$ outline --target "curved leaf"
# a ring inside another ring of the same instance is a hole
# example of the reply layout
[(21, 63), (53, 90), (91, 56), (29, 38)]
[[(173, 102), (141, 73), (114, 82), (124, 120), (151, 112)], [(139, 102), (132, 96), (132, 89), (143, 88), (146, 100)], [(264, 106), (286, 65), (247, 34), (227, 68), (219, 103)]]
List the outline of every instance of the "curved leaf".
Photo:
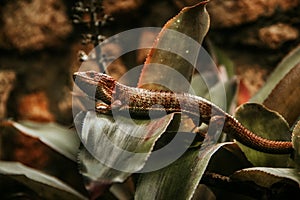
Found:
[(213, 145), (200, 151), (197, 149), (190, 149), (182, 156), (172, 164), (160, 170), (139, 175), (139, 178), (135, 195), (135, 199), (141, 199), (145, 200), (149, 199), (191, 199), (198, 185), (203, 174), (204, 173), (211, 158), (219, 149), (227, 145), (229, 145), (232, 143), (222, 143)]
[[(241, 170), (235, 173), (231, 176), (232, 179), (242, 181), (252, 181), (256, 183), (258, 185), (264, 187), (269, 188), (276, 183), (284, 181), (286, 183), (296, 184), (298, 188), (300, 185), (300, 177), (299, 173), (296, 169), (282, 168), (278, 168), (256, 167), (252, 167), (254, 168), (249, 168)], [(290, 183), (293, 182), (295, 183)]]
[(233, 144), (228, 144), (224, 146), (215, 153), (210, 161), (210, 162), (207, 168), (207, 171), (211, 173), (219, 174), (223, 176), (228, 176), (232, 174), (238, 170), (245, 168), (253, 167), (253, 165), (249, 162), (244, 154), (236, 143), (231, 143)]
[(56, 178), (48, 175), (41, 172), (28, 167), (20, 163), (16, 162), (12, 162), (0, 161), (0, 173), (13, 179), (23, 184), (29, 188), (34, 191), (44, 199), (63, 199), (67, 200), (72, 199), (76, 200), (83, 199), (88, 199), (83, 196), (73, 189), (67, 185)]
[(300, 92), (300, 81), (299, 77), (300, 69), (300, 45), (293, 50), (282, 60), (268, 79), (266, 83), (259, 91), (250, 101), (251, 102), (262, 103), (267, 107), (271, 109), (280, 113), (287, 121), (290, 125), (294, 124), (297, 119), (300, 115), (300, 102), (298, 96)]
[[(251, 102), (262, 103), (265, 101), (272, 91), (276, 86), (287, 74), (292, 69), (300, 62), (300, 46), (298, 46), (287, 55), (279, 64), (273, 72), (269, 77), (266, 83), (259, 91), (250, 101)], [(294, 85), (296, 86), (300, 87), (298, 85)]]
[(142, 169), (152, 150), (156, 141), (165, 131), (173, 117), (173, 114), (167, 115), (161, 118), (149, 120), (135, 120), (121, 116), (114, 117), (100, 114), (97, 116), (95, 112), (89, 111), (86, 113), (82, 112), (75, 117), (75, 122), (80, 129), (79, 133), (83, 143), (86, 148), (81, 150), (79, 155), (79, 159), (81, 166), (81, 173), (90, 179), (105, 183), (122, 182), (132, 173)]
[[(215, 104), (224, 110), (231, 111), (228, 109), (230, 109), (233, 103), (236, 96), (238, 84), (237, 79), (233, 78), (229, 80), (223, 83), (224, 82), (219, 82), (210, 89), (208, 93), (205, 94), (204, 98), (211, 100)], [(226, 98), (223, 97), (226, 96)]]
[(296, 164), (296, 168), (297, 166), (299, 170), (300, 164), (300, 119), (297, 124), (295, 126), (292, 133), (292, 137), (293, 147), (295, 151), (294, 154), (294, 160)]
[(62, 126), (56, 123), (38, 123), (30, 121), (22, 121), (20, 122), (12, 122), (12, 125), (17, 129), (27, 135), (37, 138), (47, 145), (68, 158), (76, 162), (77, 153), (80, 143), (78, 136), (75, 131), (68, 128)]
[(280, 81), (275, 87), (270, 94), (264, 101), (263, 104), (267, 107), (280, 113), (287, 121), (290, 125), (294, 124), (297, 119), (300, 115), (300, 100), (299, 96), (300, 92), (300, 80), (299, 76), (300, 72), (300, 60), (299, 58), (299, 63), (290, 70)]
[[(286, 121), (277, 113), (273, 111), (269, 110), (263, 106), (259, 104), (251, 103), (240, 106), (235, 114), (236, 118), (248, 129), (254, 133), (264, 138), (275, 140), (289, 141), (291, 140), (291, 136), (289, 132), (289, 127)], [(260, 152), (247, 147), (239, 143), (238, 143), (241, 148), (244, 152), (249, 160), (256, 166), (286, 167), (289, 155), (274, 155)]]
[[(167, 22), (159, 34), (153, 47), (148, 55), (139, 80), (138, 87), (161, 90), (170, 90), (178, 92), (187, 92), (189, 88), (191, 79), (202, 41), (208, 30), (209, 24), (209, 16), (205, 8), (207, 2), (203, 1), (194, 6), (185, 8), (176, 16)], [(167, 77), (173, 77), (168, 79)]]
[(228, 77), (229, 78), (233, 78), (235, 74), (234, 64), (232, 60), (229, 57), (223, 50), (216, 46), (210, 41), (208, 43), (210, 52), (211, 52), (214, 59), (218, 66), (224, 66), (225, 70), (226, 68), (226, 73)]

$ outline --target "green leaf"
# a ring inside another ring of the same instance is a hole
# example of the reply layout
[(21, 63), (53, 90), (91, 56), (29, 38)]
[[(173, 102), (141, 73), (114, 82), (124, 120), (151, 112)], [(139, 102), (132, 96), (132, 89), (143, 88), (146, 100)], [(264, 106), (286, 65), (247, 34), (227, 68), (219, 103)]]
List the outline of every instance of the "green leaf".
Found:
[(299, 63), (295, 66), (288, 72), (286, 74), (274, 88), (268, 97), (264, 100), (263, 104), (267, 107), (280, 113), (287, 121), (290, 125), (293, 125), (296, 121), (300, 115), (300, 100), (299, 96), (300, 92), (300, 80), (299, 76), (300, 72), (300, 59), (298, 58), (299, 59)]
[(204, 80), (210, 77), (206, 74), (204, 73), (200, 75), (198, 74), (194, 74), (191, 84), (192, 88), (195, 95), (203, 97), (217, 105), (224, 110), (230, 111), (229, 110), (233, 104), (237, 93), (237, 89), (238, 83), (236, 78), (233, 78), (229, 80), (224, 83), (220, 81), (218, 82), (210, 88), (208, 88)]
[(298, 121), (298, 122), (295, 126), (292, 133), (292, 140), (294, 151), (294, 160), (296, 164), (296, 166), (299, 170), (300, 166), (300, 121)]
[[(198, 56), (202, 41), (208, 30), (209, 24), (209, 16), (205, 8), (207, 2), (203, 1), (194, 6), (185, 8), (176, 16), (167, 22), (159, 34), (153, 47), (148, 55), (139, 80), (138, 87), (149, 89), (164, 90), (168, 90), (170, 89), (175, 92), (187, 92), (189, 88), (191, 79)], [(167, 77), (173, 77), (171, 78), (165, 78)]]
[(236, 143), (233, 143), (225, 145), (215, 153), (211, 159), (207, 168), (207, 172), (219, 174), (224, 176), (228, 176), (232, 174), (236, 171), (244, 168), (248, 168), (253, 166), (247, 159), (246, 157), (239, 147)]
[(218, 66), (224, 66), (226, 70), (228, 77), (230, 78), (234, 77), (235, 73), (234, 67), (234, 63), (233, 62), (224, 51), (213, 44), (211, 43), (213, 42), (209, 42), (208, 44), (213, 57)]
[(192, 200), (205, 199), (211, 200), (216, 199), (216, 197), (214, 193), (212, 192), (210, 188), (203, 184), (199, 184), (193, 196)]
[[(230, 111), (229, 110), (230, 108), (233, 103), (237, 93), (237, 88), (238, 82), (237, 84), (237, 79), (234, 78), (230, 80), (225, 82), (226, 83), (220, 82), (219, 82), (215, 85), (205, 94), (204, 98), (205, 98), (211, 101), (218, 106), (224, 110)], [(226, 95), (226, 99), (225, 97)]]
[[(243, 126), (250, 130), (254, 133), (264, 138), (274, 140), (291, 141), (291, 136), (289, 132), (289, 126), (285, 120), (276, 112), (269, 110), (263, 106), (259, 104), (251, 103), (240, 106), (235, 114), (236, 118), (243, 124)], [(238, 143), (241, 148), (246, 155), (249, 160), (256, 166), (286, 167), (289, 155), (276, 155), (264, 153), (254, 150), (243, 145)]]
[[(271, 94), (275, 87), (279, 87), (276, 85), (280, 84), (280, 81), (289, 73), (293, 68), (297, 66), (300, 61), (300, 46), (298, 46), (287, 55), (279, 64), (274, 71), (269, 77), (266, 83), (259, 91), (250, 101), (250, 102), (263, 103), (267, 100), (268, 96)], [(299, 90), (299, 84), (294, 84), (293, 82), (289, 82), (292, 84), (288, 87), (292, 87), (293, 88), (288, 91), (293, 91), (293, 89), (300, 91)], [(279, 92), (280, 96), (274, 96), (279, 99), (284, 99), (291, 94), (287, 93), (284, 93), (288, 95), (281, 95)], [(278, 101), (274, 98), (271, 99), (276, 101)], [(290, 79), (289, 77), (287, 81)], [(299, 92), (295, 94), (299, 94)], [(298, 75), (297, 73), (296, 76)]]
[(300, 176), (298, 170), (294, 169), (284, 168), (279, 168), (257, 167), (252, 167), (254, 168), (249, 168), (238, 171), (231, 176), (232, 179), (242, 181), (251, 181), (256, 183), (257, 185), (268, 188), (272, 187), (275, 183), (290, 184), (295, 186), (296, 185), (299, 189), (300, 183)]
[(141, 199), (145, 200), (149, 199), (191, 199), (199, 183), (202, 176), (206, 169), (209, 162), (210, 162), (211, 158), (218, 150), (224, 146), (232, 144), (230, 143), (222, 143), (210, 146), (199, 151), (199, 149), (190, 149), (176, 161), (170, 165), (160, 170), (148, 173), (141, 174), (138, 181), (137, 186), (135, 197), (137, 200)]
[[(198, 74), (195, 74), (192, 78), (191, 82), (191, 86), (193, 90), (194, 95), (200, 96), (203, 97), (207, 94), (208, 94), (208, 87), (204, 80), (205, 76), (208, 76), (204, 73), (201, 74), (201, 75), (197, 73)], [(192, 93), (191, 90), (190, 93)]]
[(89, 152), (84, 149), (79, 153), (79, 159), (81, 166), (81, 173), (89, 179), (107, 183), (122, 182), (131, 174), (143, 168), (153, 148), (155, 143), (158, 139), (165, 131), (173, 118), (173, 114), (167, 115), (161, 118), (149, 120), (137, 120), (128, 118), (121, 116), (113, 116), (115, 117), (99, 114), (97, 116), (95, 112), (89, 111), (86, 113), (82, 112), (75, 117), (75, 124), (80, 127), (80, 136), (84, 145)]
[(49, 123), (38, 123), (30, 121), (21, 121), (19, 122), (12, 122), (12, 125), (17, 129), (23, 133), (35, 138), (37, 138), (44, 143), (58, 152), (70, 159), (76, 161), (77, 154), (80, 143), (77, 133), (73, 130), (53, 122)]
[[(6, 176), (15, 180), (20, 183), (24, 184), (24, 185), (32, 190), (42, 198), (51, 200), (54, 199), (63, 199), (67, 200), (72, 199), (76, 200), (83, 199), (88, 199), (83, 196), (69, 186), (62, 182), (56, 178), (48, 175), (41, 172), (28, 167), (18, 162), (14, 162), (0, 161), (0, 174)], [(0, 184), (5, 184), (4, 182)]]

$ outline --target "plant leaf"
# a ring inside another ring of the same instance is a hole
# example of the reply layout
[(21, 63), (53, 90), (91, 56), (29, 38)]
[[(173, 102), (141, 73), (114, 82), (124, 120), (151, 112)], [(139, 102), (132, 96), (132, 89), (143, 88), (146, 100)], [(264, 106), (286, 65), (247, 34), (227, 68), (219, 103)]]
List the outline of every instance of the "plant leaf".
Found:
[(236, 171), (245, 168), (252, 167), (253, 165), (249, 162), (244, 154), (236, 143), (232, 143), (224, 146), (215, 153), (209, 163), (208, 168), (207, 166), (207, 171), (225, 176), (228, 176), (232, 174)]
[(231, 176), (232, 179), (242, 181), (252, 181), (256, 183), (256, 184), (260, 186), (269, 188), (276, 183), (284, 181), (284, 183), (288, 183), (295, 182), (291, 184), (297, 185), (298, 188), (300, 185), (300, 177), (299, 173), (297, 169), (285, 168), (279, 168), (257, 167), (252, 167), (254, 168), (249, 168), (238, 171)]
[(194, 92), (195, 92), (195, 95), (203, 97), (217, 105), (224, 110), (228, 110), (231, 106), (236, 96), (238, 83), (236, 78), (233, 78), (229, 80), (224, 83), (220, 81), (215, 84), (209, 88), (207, 87), (203, 78), (208, 79), (204, 76), (208, 76), (207, 74), (203, 74), (200, 76), (199, 74), (195, 74), (193, 77), (191, 84)]
[[(289, 127), (286, 121), (276, 112), (270, 110), (266, 108), (262, 105), (253, 103), (244, 104), (239, 107), (235, 114), (236, 118), (243, 124), (243, 126), (250, 130), (254, 133), (264, 138), (275, 140), (289, 141), (291, 137), (289, 131)], [(277, 155), (269, 154), (261, 152), (255, 150), (238, 143), (241, 148), (246, 155), (249, 160), (256, 166), (286, 167), (289, 155)]]
[(80, 143), (78, 136), (75, 131), (62, 126), (56, 123), (50, 122), (52, 123), (38, 123), (30, 121), (23, 121), (19, 122), (12, 122), (12, 125), (17, 129), (23, 133), (33, 137), (37, 138), (44, 143), (58, 152), (62, 154), (71, 160), (76, 161), (77, 153)]
[(300, 166), (300, 119), (296, 124), (294, 128), (292, 133), (292, 137), (293, 147), (295, 151), (294, 154), (294, 160), (296, 164), (296, 166), (299, 170)]
[(224, 51), (215, 45), (210, 41), (209, 40), (208, 46), (209, 44), (210, 51), (212, 54), (214, 58), (214, 59), (218, 66), (224, 66), (226, 70), (228, 77), (230, 78), (234, 77), (235, 73), (234, 64), (233, 62)]
[[(139, 80), (138, 87), (149, 89), (164, 90), (171, 90), (175, 92), (187, 92), (189, 88), (191, 79), (202, 41), (208, 30), (209, 24), (209, 16), (205, 8), (207, 1), (202, 1), (196, 5), (185, 8), (176, 16), (167, 22), (159, 34), (153, 47), (148, 55)], [(165, 78), (167, 77), (173, 77), (171, 78)]]
[(267, 98), (270, 94), (276, 85), (283, 79), (286, 74), (298, 64), (300, 60), (300, 45), (293, 50), (281, 61), (273, 72), (269, 77), (266, 83), (259, 91), (256, 95), (251, 98), (250, 102), (263, 103)]
[[(233, 78), (234, 79), (229, 80), (224, 83), (223, 82), (219, 82), (215, 85), (205, 94), (204, 98), (205, 98), (211, 101), (218, 106), (224, 110), (225, 110), (229, 111), (230, 108), (233, 103), (235, 97), (236, 97), (237, 92), (237, 88), (238, 82), (237, 84), (237, 79)], [(225, 95), (226, 97), (226, 98), (224, 97)]]
[(294, 124), (300, 115), (300, 105), (298, 95), (300, 92), (300, 81), (298, 76), (300, 72), (300, 45), (293, 50), (282, 60), (274, 71), (270, 76), (266, 83), (259, 91), (249, 102), (253, 102), (262, 103), (269, 108), (278, 112), (287, 120), (290, 125)]
[(142, 199), (144, 200), (151, 199), (191, 199), (208, 164), (215, 152), (221, 148), (232, 143), (218, 143), (220, 144), (213, 145), (200, 151), (197, 149), (190, 149), (176, 161), (170, 165), (160, 170), (148, 173), (140, 174), (135, 195), (136, 200)]
[(41, 172), (28, 167), (18, 162), (14, 162), (0, 161), (0, 174), (7, 176), (23, 184), (27, 187), (34, 191), (44, 199), (63, 199), (67, 200), (72, 199), (76, 200), (77, 199), (88, 199), (83, 196), (73, 189), (67, 185), (56, 178), (48, 175)]
[(288, 72), (286, 74), (274, 88), (268, 97), (264, 100), (263, 104), (267, 107), (280, 113), (287, 121), (290, 125), (293, 125), (300, 115), (300, 100), (299, 96), (300, 92), (300, 81), (299, 77), (300, 71), (300, 59), (298, 58), (299, 59), (299, 63), (295, 66)]
[(97, 116), (95, 112), (89, 111), (85, 113), (83, 111), (75, 117), (75, 124), (80, 126), (80, 136), (84, 145), (89, 152), (82, 150), (79, 155), (79, 159), (81, 166), (81, 172), (83, 175), (91, 180), (95, 180), (99, 182), (111, 183), (116, 182), (123, 182), (130, 174), (142, 169), (152, 150), (156, 141), (162, 134), (165, 131), (173, 117), (173, 114), (167, 115), (161, 118), (149, 120), (135, 120), (121, 116), (114, 117), (100, 114)]
[[(194, 94), (195, 95), (203, 97), (207, 94), (208, 94), (208, 87), (204, 79), (207, 79), (204, 77), (208, 75), (204, 73), (201, 74), (201, 75), (197, 73), (198, 74), (193, 75), (191, 82), (191, 84)], [(190, 93), (192, 93), (191, 91)]]

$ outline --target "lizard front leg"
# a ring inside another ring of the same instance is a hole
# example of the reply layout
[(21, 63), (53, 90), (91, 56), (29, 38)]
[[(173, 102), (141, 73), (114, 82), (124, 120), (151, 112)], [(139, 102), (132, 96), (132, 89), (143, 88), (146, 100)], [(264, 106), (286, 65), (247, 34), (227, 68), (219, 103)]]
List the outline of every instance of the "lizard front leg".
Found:
[(113, 104), (108, 105), (108, 104), (101, 102), (103, 101), (99, 102), (96, 102), (95, 107), (96, 112), (103, 114), (112, 115), (114, 111), (118, 112), (124, 109), (121, 108), (124, 107), (121, 102), (120, 100), (116, 100), (111, 103)]

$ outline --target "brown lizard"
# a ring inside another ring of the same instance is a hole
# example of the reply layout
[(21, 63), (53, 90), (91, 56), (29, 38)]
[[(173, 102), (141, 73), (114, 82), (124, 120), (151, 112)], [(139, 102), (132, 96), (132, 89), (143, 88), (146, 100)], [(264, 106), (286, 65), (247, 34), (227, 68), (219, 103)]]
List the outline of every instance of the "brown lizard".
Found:
[[(90, 97), (96, 100), (100, 100), (105, 103), (110, 111), (115, 110), (118, 112), (129, 112), (132, 117), (144, 117), (148, 115), (149, 111), (169, 113), (177, 112), (181, 112), (198, 119), (205, 124), (209, 124), (211, 118), (217, 116), (224, 117), (224, 122), (223, 131), (229, 134), (237, 140), (247, 146), (262, 152), (280, 154), (291, 153), (293, 150), (291, 141), (279, 141), (269, 140), (258, 136), (246, 128), (233, 117), (206, 99), (186, 93), (179, 93), (160, 91), (155, 91), (127, 86), (118, 82), (110, 76), (105, 74), (92, 71), (85, 72), (76, 72), (73, 77), (76, 84)], [(160, 104), (163, 108), (155, 106)]]

